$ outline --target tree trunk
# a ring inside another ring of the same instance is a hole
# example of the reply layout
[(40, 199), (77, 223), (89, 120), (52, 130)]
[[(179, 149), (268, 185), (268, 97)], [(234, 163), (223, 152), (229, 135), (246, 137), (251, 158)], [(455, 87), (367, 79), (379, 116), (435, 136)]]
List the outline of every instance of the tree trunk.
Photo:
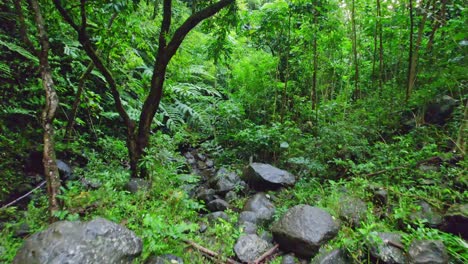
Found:
[[(416, 41), (413, 52), (411, 53), (408, 77), (408, 85), (407, 96), (406, 100), (408, 100), (414, 87), (416, 81), (417, 75), (417, 67), (419, 54), (419, 50), (421, 46), (422, 38), (424, 34), (424, 29), (430, 4), (429, 0), (423, 8), (422, 17), (419, 25), (417, 38)], [(411, 35), (413, 32), (413, 22), (411, 25)], [(410, 0), (410, 7), (412, 10), (412, 0)], [(413, 40), (411, 36), (411, 45)], [(411, 19), (413, 19), (412, 16), (411, 14)]]
[(60, 181), (59, 174), (56, 162), (56, 158), (54, 140), (54, 133), (53, 122), (59, 101), (55, 90), (48, 60), (49, 44), (47, 33), (45, 29), (45, 24), (37, 0), (31, 0), (30, 2), (33, 10), (38, 31), (39, 42), (41, 46), (41, 51), (37, 53), (39, 58), (42, 82), (45, 92), (45, 107), (42, 113), (42, 123), (44, 130), (44, 146), (43, 155), (44, 173), (47, 183), (47, 188), (49, 199), (49, 209), (51, 222), (55, 220), (54, 214), (60, 209), (59, 203), (57, 197), (60, 191)]
[(407, 83), (406, 96), (405, 100), (407, 103), (409, 99), (413, 88), (413, 82), (412, 84), (413, 77), (411, 76), (413, 67), (412, 65), (413, 61), (413, 41), (414, 27), (413, 0), (409, 0), (409, 8), (410, 26), (409, 47), (408, 64)]
[(357, 34), (356, 30), (355, 9), (355, 0), (352, 0), (351, 20), (352, 24), (352, 47), (353, 51), (354, 69), (354, 99), (357, 99), (361, 97), (361, 92), (359, 86), (359, 66), (357, 50)]

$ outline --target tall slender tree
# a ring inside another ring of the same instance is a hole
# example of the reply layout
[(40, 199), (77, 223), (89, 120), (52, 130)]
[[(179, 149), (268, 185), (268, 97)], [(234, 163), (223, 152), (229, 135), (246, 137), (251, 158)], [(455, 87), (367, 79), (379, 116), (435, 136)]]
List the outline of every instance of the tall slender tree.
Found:
[[(42, 83), (45, 93), (45, 106), (42, 113), (42, 123), (44, 131), (43, 139), (44, 143), (43, 154), (44, 173), (47, 183), (47, 189), (49, 201), (49, 209), (51, 221), (57, 220), (54, 215), (60, 208), (57, 196), (59, 195), (60, 187), (60, 181), (56, 158), (54, 138), (54, 131), (53, 122), (59, 102), (57, 94), (55, 90), (55, 85), (52, 76), (48, 58), (49, 52), (49, 41), (43, 17), (37, 0), (30, 0), (30, 5), (34, 15), (34, 19), (37, 27), (38, 37), (39, 43), (41, 48), (36, 53), (39, 59)], [(20, 0), (16, 0), (17, 4), (19, 5)]]

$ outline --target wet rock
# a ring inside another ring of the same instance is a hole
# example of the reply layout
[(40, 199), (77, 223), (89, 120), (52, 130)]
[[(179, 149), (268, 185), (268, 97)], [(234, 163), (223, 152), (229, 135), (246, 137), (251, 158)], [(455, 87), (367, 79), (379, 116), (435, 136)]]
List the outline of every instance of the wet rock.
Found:
[(431, 124), (444, 125), (450, 117), (457, 104), (456, 100), (450, 96), (444, 95), (428, 105), (427, 104), (426, 110), (424, 116), (424, 122)]
[(468, 240), (468, 204), (453, 204), (447, 211), (443, 218), (443, 221), (441, 229), (446, 232), (461, 236), (463, 239)]
[(134, 233), (126, 228), (102, 218), (98, 218), (88, 222), (79, 222), (61, 221), (53, 223), (45, 230), (35, 234), (28, 238), (18, 252), (13, 261), (14, 264), (27, 263), (128, 263), (132, 263), (134, 258), (141, 254), (142, 248), (142, 242)]
[(249, 263), (254, 261), (264, 253), (268, 250), (268, 243), (260, 238), (254, 234), (247, 234), (245, 235), (241, 235), (236, 243), (234, 247), (234, 251), (239, 259), (244, 262), (249, 262)]
[(197, 160), (197, 165), (198, 169), (203, 170), (208, 168), (205, 162), (199, 160), (198, 162)]
[(182, 264), (184, 263), (182, 259), (182, 258), (179, 257), (171, 254), (164, 254), (166, 255), (156, 256), (151, 256), (143, 263), (148, 264)]
[(413, 241), (410, 246), (409, 251), (409, 256), (411, 263), (416, 264), (447, 264), (449, 260), (448, 255), (446, 249), (444, 245), (441, 241), (429, 240), (420, 240), (416, 241)]
[(405, 256), (403, 251), (399, 248), (394, 246), (394, 244), (400, 245), (402, 244), (400, 235), (395, 233), (374, 233), (377, 238), (373, 237), (369, 238), (370, 244), (370, 252), (372, 256), (386, 263), (407, 263), (407, 260)]
[(359, 227), (361, 222), (365, 220), (367, 212), (367, 204), (361, 200), (357, 198), (353, 197), (342, 197), (340, 200), (340, 218), (344, 221), (348, 223), (353, 227)]
[(340, 249), (336, 249), (330, 252), (324, 252), (319, 254), (312, 259), (311, 264), (349, 264), (353, 263), (347, 256), (345, 251)]
[(260, 234), (260, 238), (266, 241), (270, 244), (273, 244), (274, 238), (273, 240), (273, 236), (270, 232), (264, 231)]
[(421, 201), (419, 203), (420, 209), (412, 214), (411, 213), (410, 218), (414, 223), (418, 220), (424, 220), (429, 226), (434, 228), (439, 226), (442, 222), (442, 215), (436, 212), (427, 202)]
[(290, 186), (294, 185), (295, 181), (295, 177), (288, 172), (277, 168), (273, 166), (268, 164), (258, 163), (251, 163), (248, 167), (244, 173), (244, 177), (252, 188), (256, 190), (274, 190), (284, 186)]
[(210, 159), (207, 159), (209, 160), (205, 160), (207, 161), (205, 162), (207, 167), (209, 168), (213, 168), (214, 166), (214, 161)]
[(197, 200), (201, 200), (205, 202), (205, 204), (207, 204), (215, 199), (215, 190), (211, 189), (208, 189), (204, 187), (200, 187), (196, 192), (195, 197)]
[(205, 161), (206, 161), (207, 157), (203, 154), (197, 152), (195, 155), (195, 156), (198, 160)]
[(319, 208), (306, 205), (297, 205), (287, 211), (285, 215), (277, 222), (273, 224), (272, 231), (275, 241), (277, 241), (283, 250), (293, 252), (300, 256), (307, 257), (313, 256), (324, 243), (335, 237), (338, 232), (339, 228), (329, 213)]
[(129, 191), (131, 193), (137, 193), (137, 192), (142, 190), (145, 191), (150, 189), (151, 185), (150, 181), (144, 179), (138, 178), (131, 178), (127, 184), (125, 186), (125, 190)]
[(223, 211), (229, 208), (229, 204), (225, 201), (221, 199), (215, 199), (207, 204), (207, 208), (211, 211), (213, 212), (218, 211)]
[(202, 223), (201, 223), (199, 227), (199, 233), (203, 233), (207, 231), (206, 230), (208, 229), (208, 226), (206, 224)]
[(229, 220), (229, 217), (225, 212), (221, 211), (216, 211), (218, 212), (213, 212), (206, 215), (208, 221), (213, 222), (220, 218), (227, 221)]
[(270, 201), (265, 193), (257, 193), (247, 201), (243, 209), (243, 211), (249, 211), (253, 212), (256, 216), (256, 220), (267, 222), (271, 220), (272, 219), (275, 212), (275, 207), (271, 201)]

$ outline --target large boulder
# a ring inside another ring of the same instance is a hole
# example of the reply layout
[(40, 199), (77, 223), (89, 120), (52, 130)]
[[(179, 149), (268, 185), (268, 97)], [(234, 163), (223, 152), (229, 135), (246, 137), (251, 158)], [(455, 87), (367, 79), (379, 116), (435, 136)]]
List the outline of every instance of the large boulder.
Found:
[(414, 222), (421, 220), (427, 223), (430, 227), (434, 228), (439, 226), (442, 222), (442, 215), (437, 212), (433, 207), (426, 202), (425, 201), (421, 201), (417, 204), (419, 205), (419, 209), (417, 211), (410, 215), (410, 219)]
[(254, 234), (246, 234), (240, 236), (234, 247), (234, 250), (237, 256), (241, 261), (250, 263), (254, 261), (264, 253), (267, 251), (269, 246), (268, 243)]
[(225, 201), (219, 198), (212, 201), (207, 204), (207, 208), (212, 212), (221, 211), (223, 211), (229, 208), (230, 204)]
[(441, 229), (446, 232), (454, 234), (459, 235), (466, 240), (468, 240), (468, 204), (453, 204), (447, 211), (443, 218), (443, 221)]
[(269, 221), (272, 219), (275, 212), (275, 207), (271, 201), (269, 199), (265, 193), (257, 193), (247, 201), (243, 209), (243, 211), (249, 212), (247, 211), (249, 211), (254, 213), (257, 221)]
[(427, 105), (426, 110), (424, 116), (424, 121), (427, 123), (440, 125), (444, 125), (451, 115), (457, 104), (456, 100), (449, 96), (445, 95), (439, 98), (438, 98), (433, 102)]
[(412, 242), (409, 249), (409, 255), (411, 263), (418, 264), (447, 264), (449, 260), (448, 255), (446, 249), (444, 245), (441, 241), (431, 240), (418, 240)]
[(88, 222), (80, 222), (60, 221), (52, 224), (45, 230), (35, 234), (28, 238), (18, 252), (13, 261), (15, 264), (38, 263), (67, 263), (71, 264), (104, 263), (132, 263), (134, 258), (141, 254), (142, 248), (142, 242), (134, 233), (126, 228), (102, 218), (98, 218)]
[(402, 264), (407, 263), (407, 259), (404, 253), (401, 248), (394, 246), (402, 244), (401, 239), (401, 235), (396, 233), (386, 233), (380, 232), (382, 233), (373, 233), (374, 237), (369, 237), (370, 245), (370, 252), (373, 257), (385, 263), (389, 263)]
[(289, 186), (294, 185), (295, 181), (295, 176), (286, 171), (280, 169), (273, 166), (269, 164), (257, 163), (252, 163), (247, 168), (244, 173), (244, 177), (252, 188), (258, 190), (272, 190), (277, 189), (283, 186)]
[(275, 241), (277, 241), (282, 249), (286, 251), (291, 251), (300, 256), (306, 257), (310, 257), (316, 254), (321, 245), (322, 245), (334, 237), (338, 234), (339, 227), (335, 222), (330, 214), (319, 208), (306, 205), (297, 205), (287, 211), (285, 215), (277, 222), (273, 224), (272, 231)]

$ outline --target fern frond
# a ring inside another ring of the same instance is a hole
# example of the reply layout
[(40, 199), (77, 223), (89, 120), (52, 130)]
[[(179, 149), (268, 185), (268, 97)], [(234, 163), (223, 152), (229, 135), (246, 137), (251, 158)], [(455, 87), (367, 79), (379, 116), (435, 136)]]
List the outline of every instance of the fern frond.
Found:
[(11, 78), (12, 77), (10, 67), (6, 64), (2, 62), (0, 62), (0, 76), (3, 76), (7, 78)]
[(22, 47), (10, 42), (7, 42), (0, 40), (0, 45), (1, 45), (7, 48), (12, 51), (17, 53), (30, 60), (38, 64), (39, 62), (38, 58), (28, 51)]

